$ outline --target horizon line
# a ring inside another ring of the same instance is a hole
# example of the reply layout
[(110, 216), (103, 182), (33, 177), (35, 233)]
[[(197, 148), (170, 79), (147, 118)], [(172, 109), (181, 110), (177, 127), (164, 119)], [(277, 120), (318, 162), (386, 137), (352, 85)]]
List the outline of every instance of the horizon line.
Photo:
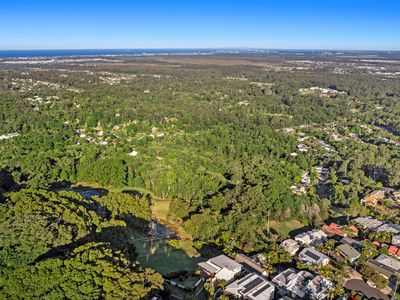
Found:
[(242, 51), (271, 50), (276, 51), (280, 50), (303, 51), (333, 51), (356, 52), (363, 52), (361, 51), (370, 52), (400, 52), (400, 49), (353, 49), (331, 48), (307, 48), (287, 47), (289, 48), (273, 47), (270, 48), (266, 47), (252, 47), (241, 46), (237, 47), (153, 47), (145, 48), (147, 47), (129, 48), (69, 48), (47, 48), (25, 49), (0, 49), (0, 52), (11, 51), (71, 51), (104, 50), (121, 50), (119, 51), (128, 50), (244, 50)]

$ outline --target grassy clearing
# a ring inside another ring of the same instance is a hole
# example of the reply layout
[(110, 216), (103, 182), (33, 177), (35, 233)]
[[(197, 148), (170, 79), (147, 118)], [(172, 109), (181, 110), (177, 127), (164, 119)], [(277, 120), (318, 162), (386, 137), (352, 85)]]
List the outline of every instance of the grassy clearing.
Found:
[(150, 195), (153, 200), (152, 211), (153, 218), (170, 228), (183, 240), (187, 239), (191, 240), (193, 238), (185, 232), (181, 225), (182, 221), (175, 216), (169, 214), (169, 208), (171, 200), (162, 198), (157, 196), (151, 191), (147, 189), (140, 187), (130, 187), (128, 186), (116, 188), (109, 187), (107, 188), (103, 188), (99, 185), (95, 183), (80, 182), (75, 185), (75, 187), (81, 186), (81, 187), (97, 189), (105, 189), (111, 192), (138, 192), (142, 194), (146, 194)]
[[(141, 241), (135, 242), (135, 246), (139, 254), (138, 259), (141, 265), (145, 267), (152, 268), (161, 273), (165, 274), (185, 269), (193, 272), (197, 266), (199, 254), (191, 242), (192, 238), (182, 227), (182, 221), (169, 213), (169, 208), (172, 200), (164, 199), (158, 197), (152, 192), (146, 189), (138, 187), (130, 187), (126, 186), (121, 188), (106, 188), (111, 192), (138, 192), (142, 194), (149, 194), (153, 200), (153, 204), (151, 208), (154, 219), (172, 229), (180, 237), (179, 245), (175, 248), (166, 243), (166, 241)], [(96, 184), (89, 184), (82, 182), (78, 185), (96, 189), (102, 188)], [(133, 239), (140, 239), (146, 237), (137, 231)]]
[(189, 256), (184, 250), (180, 249), (176, 249), (169, 245), (164, 241), (156, 241), (154, 242), (137, 242), (136, 248), (139, 254), (138, 258), (137, 258), (141, 265), (144, 267), (152, 268), (164, 275), (169, 273), (178, 271), (183, 270), (187, 270), (193, 272), (197, 267), (197, 263), (200, 262), (200, 259)]
[(167, 220), (170, 218), (169, 213), (169, 209), (171, 202), (171, 200), (155, 200), (152, 207), (152, 213), (153, 215), (156, 219)]
[(181, 225), (182, 221), (175, 216), (169, 213), (169, 207), (171, 203), (171, 200), (155, 200), (152, 206), (152, 212), (153, 218), (157, 220), (161, 223), (172, 229), (182, 240), (192, 240), (192, 236), (187, 233), (186, 232)]
[(270, 227), (276, 231), (279, 235), (286, 237), (288, 237), (290, 232), (293, 230), (295, 230), (304, 227), (304, 225), (300, 222), (296, 220), (292, 220), (292, 221), (281, 222), (275, 221), (271, 221), (270, 223)]

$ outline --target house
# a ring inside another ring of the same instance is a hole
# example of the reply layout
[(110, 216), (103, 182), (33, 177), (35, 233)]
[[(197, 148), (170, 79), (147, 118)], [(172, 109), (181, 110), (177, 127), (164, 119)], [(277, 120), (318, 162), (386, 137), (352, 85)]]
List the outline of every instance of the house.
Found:
[(328, 296), (326, 292), (332, 288), (333, 287), (333, 283), (327, 279), (321, 276), (317, 276), (308, 282), (307, 286), (307, 290), (309, 293), (309, 298), (315, 300), (322, 300), (327, 299)]
[(353, 232), (354, 235), (357, 236), (358, 236), (359, 231), (358, 228), (353, 225), (348, 225), (347, 227), (346, 225), (346, 230)]
[(301, 261), (309, 265), (319, 266), (323, 266), (329, 263), (330, 260), (329, 257), (311, 247), (310, 248), (306, 248), (301, 251), (298, 257)]
[(361, 201), (363, 203), (367, 206), (377, 206), (377, 205), (381, 199), (382, 201), (385, 197), (385, 192), (381, 190), (376, 190), (378, 191), (374, 191), (364, 197)]
[(394, 245), (400, 245), (400, 235), (394, 235), (392, 238), (391, 243)]
[(340, 225), (335, 223), (332, 223), (329, 225), (324, 224), (322, 227), (322, 229), (325, 233), (333, 235), (337, 235), (343, 237), (347, 236), (347, 235), (344, 231), (340, 230), (341, 226)]
[(347, 244), (342, 244), (337, 247), (337, 248), (340, 252), (342, 256), (346, 257), (349, 261), (350, 264), (354, 264), (361, 255), (361, 253), (351, 246)]
[(399, 198), (400, 200), (400, 191), (396, 191), (394, 192), (393, 193), (393, 197), (398, 200)]
[(298, 146), (298, 150), (301, 152), (308, 152), (309, 149), (307, 145), (303, 144), (299, 144)]
[(399, 232), (400, 234), (400, 226), (399, 224), (387, 223), (378, 227), (376, 230), (381, 232), (385, 232), (397, 235)]
[(369, 259), (366, 264), (367, 265), (371, 267), (376, 272), (389, 279), (392, 277), (395, 277), (400, 278), (400, 261), (384, 254), (380, 254), (377, 258), (373, 259)]
[(261, 276), (255, 273), (251, 273), (242, 278), (237, 280), (226, 286), (225, 291), (226, 294), (242, 299), (251, 300), (270, 300), (274, 299), (275, 287), (274, 285)]
[(260, 274), (266, 275), (266, 273), (263, 268), (262, 265), (257, 262), (249, 257), (243, 254), (237, 254), (235, 258), (235, 261), (240, 264), (245, 268), (250, 271), (253, 272)]
[(390, 246), (388, 249), (388, 253), (391, 255), (397, 255), (397, 253), (399, 250), (399, 248), (395, 246)]
[(297, 271), (292, 268), (290, 268), (280, 273), (272, 279), (272, 282), (276, 284), (279, 288), (278, 289), (278, 294), (281, 296), (289, 296), (294, 298), (298, 298), (302, 299), (306, 297), (307, 291), (306, 287), (307, 283), (313, 276), (310, 272), (306, 271)]
[(240, 273), (242, 269), (242, 265), (236, 262), (230, 258), (224, 255), (220, 255), (205, 261), (207, 262), (202, 262), (198, 264), (202, 271), (208, 276), (215, 278), (220, 281), (224, 281), (229, 282), (234, 279), (234, 277)]
[(377, 228), (382, 225), (383, 225), (383, 222), (380, 221), (372, 218), (370, 217), (359, 217), (353, 220), (353, 221), (360, 225), (362, 227), (366, 229), (373, 230)]
[(375, 241), (371, 243), (373, 244), (373, 245), (379, 248), (380, 246), (381, 248), (381, 244), (379, 242)]
[(309, 246), (316, 246), (327, 241), (327, 235), (321, 230), (315, 229), (310, 231), (309, 231), (295, 236), (295, 240), (298, 242), (302, 245)]
[(320, 166), (315, 167), (315, 168), (317, 175), (317, 179), (321, 181), (326, 181), (329, 177), (329, 169), (321, 166)]
[(340, 240), (340, 243), (349, 245), (350, 246), (360, 251), (362, 248), (362, 244), (357, 240), (352, 238), (346, 237), (345, 237)]
[(280, 245), (280, 246), (283, 250), (287, 252), (291, 255), (295, 255), (297, 253), (300, 248), (299, 244), (294, 240), (292, 239), (286, 239), (288, 240), (284, 240)]

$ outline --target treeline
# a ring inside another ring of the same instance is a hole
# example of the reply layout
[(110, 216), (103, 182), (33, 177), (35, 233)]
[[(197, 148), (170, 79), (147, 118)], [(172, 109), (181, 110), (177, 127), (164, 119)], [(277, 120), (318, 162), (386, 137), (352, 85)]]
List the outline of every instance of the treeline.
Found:
[(75, 193), (65, 191), (57, 193), (44, 190), (24, 189), (18, 192), (7, 193), (0, 206), (0, 289), (0, 298), (19, 298), (40, 299), (45, 298), (98, 299), (143, 299), (155, 294), (164, 287), (161, 275), (150, 269), (144, 269), (138, 264), (134, 245), (130, 243), (133, 234), (131, 225), (145, 226), (150, 219), (150, 205), (146, 197), (136, 198), (126, 194), (111, 194), (88, 201)]

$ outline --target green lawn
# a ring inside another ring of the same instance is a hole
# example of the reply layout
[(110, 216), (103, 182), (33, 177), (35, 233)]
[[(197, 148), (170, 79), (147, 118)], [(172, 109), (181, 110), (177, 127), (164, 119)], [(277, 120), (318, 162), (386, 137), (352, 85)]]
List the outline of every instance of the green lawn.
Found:
[(170, 246), (164, 241), (156, 241), (154, 242), (139, 242), (135, 243), (138, 254), (139, 252), (138, 260), (143, 267), (147, 267), (152, 268), (161, 273), (161, 274), (165, 274), (181, 270), (187, 270), (193, 272), (197, 268), (197, 264), (201, 260), (193, 257), (189, 257), (185, 251), (180, 249), (176, 249)]
[(273, 221), (270, 222), (270, 227), (275, 230), (278, 234), (285, 237), (289, 237), (289, 232), (292, 232), (290, 231), (295, 230), (304, 227), (304, 225), (300, 222), (296, 220), (292, 220), (292, 221), (281, 222)]

